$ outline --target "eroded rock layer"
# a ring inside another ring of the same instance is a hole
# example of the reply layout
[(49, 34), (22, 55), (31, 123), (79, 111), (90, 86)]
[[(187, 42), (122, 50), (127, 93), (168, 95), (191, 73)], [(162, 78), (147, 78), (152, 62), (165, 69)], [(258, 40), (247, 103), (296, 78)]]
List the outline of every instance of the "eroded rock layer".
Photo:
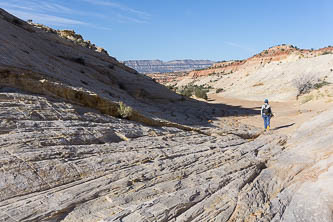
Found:
[[(333, 156), (331, 139), (333, 132), (333, 108), (323, 112), (302, 126), (292, 135), (284, 135), (277, 133), (263, 133), (258, 129), (238, 123), (229, 118), (235, 115), (258, 115), (258, 110), (215, 104), (208, 104), (184, 98), (118, 62), (112, 57), (80, 46), (51, 33), (40, 30), (0, 10), (0, 28), (7, 31), (0, 34), (0, 221), (12, 222), (23, 221), (62, 221), (66, 222), (93, 221), (264, 221), (332, 221), (333, 188)], [(124, 110), (131, 113), (124, 119)]]

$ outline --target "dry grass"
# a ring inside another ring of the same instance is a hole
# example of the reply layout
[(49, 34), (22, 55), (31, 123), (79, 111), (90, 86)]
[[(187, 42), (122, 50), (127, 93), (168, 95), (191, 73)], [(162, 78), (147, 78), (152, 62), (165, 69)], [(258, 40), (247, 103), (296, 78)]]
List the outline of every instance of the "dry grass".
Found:
[(306, 97), (305, 95), (301, 101), (302, 104), (306, 103), (314, 99), (314, 96), (312, 95), (306, 95)]

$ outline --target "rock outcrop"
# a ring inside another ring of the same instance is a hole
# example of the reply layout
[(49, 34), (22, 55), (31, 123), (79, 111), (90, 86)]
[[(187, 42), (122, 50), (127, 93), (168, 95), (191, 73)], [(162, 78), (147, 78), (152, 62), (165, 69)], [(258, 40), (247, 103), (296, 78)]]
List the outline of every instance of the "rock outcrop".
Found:
[(33, 23), (31, 20), (27, 22), (29, 23), (29, 24), (37, 28), (47, 32), (56, 34), (63, 38), (71, 41), (74, 43), (101, 53), (108, 55), (108, 52), (104, 49), (100, 47), (97, 46), (89, 41), (90, 40), (85, 41), (81, 35), (74, 32), (76, 31), (72, 30), (56, 30), (42, 24)]
[(279, 101), (284, 101), (294, 99), (298, 96), (297, 87), (293, 84), (298, 79), (307, 76), (312, 76), (322, 82), (333, 82), (333, 65), (332, 61), (333, 55), (333, 48), (331, 46), (316, 50), (309, 50), (299, 49), (296, 47), (288, 45), (281, 45), (266, 50), (248, 59), (239, 61), (228, 61), (217, 63), (207, 69), (189, 72), (188, 75), (180, 76), (167, 83), (162, 81), (163, 84), (170, 85), (181, 88), (189, 84), (200, 85), (210, 88), (214, 94), (217, 90), (223, 97), (240, 98), (250, 100), (262, 100), (268, 97), (272, 100)]
[(189, 71), (193, 70), (206, 68), (212, 65), (214, 62), (207, 60), (176, 60), (165, 62), (164, 62), (160, 60), (130, 60), (128, 61), (124, 61), (124, 64), (138, 71), (138, 72), (146, 74), (147, 73), (163, 73), (174, 72)]
[[(0, 221), (12, 222), (23, 221), (62, 221), (66, 222), (91, 221), (253, 221), (332, 221), (333, 194), (330, 188), (333, 184), (332, 177), (333, 156), (331, 139), (333, 133), (332, 108), (304, 124), (294, 135), (287, 136), (276, 133), (261, 134), (260, 130), (232, 121), (229, 117), (235, 115), (256, 115), (258, 110), (215, 104), (209, 104), (184, 98), (120, 63), (116, 59), (81, 46), (48, 32), (41, 31), (0, 9), (0, 29), (5, 31), (0, 34)], [(121, 114), (125, 110), (132, 110), (127, 119)], [(132, 109), (121, 109), (123, 103)], [(220, 118), (219, 122), (207, 123)]]

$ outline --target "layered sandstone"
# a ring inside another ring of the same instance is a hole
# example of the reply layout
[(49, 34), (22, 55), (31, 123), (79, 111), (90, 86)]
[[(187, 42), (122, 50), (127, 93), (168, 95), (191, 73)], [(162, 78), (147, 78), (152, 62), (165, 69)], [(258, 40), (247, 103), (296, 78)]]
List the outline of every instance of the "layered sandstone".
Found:
[(196, 77), (205, 76), (213, 74), (226, 74), (238, 71), (251, 72), (258, 69), (263, 66), (272, 62), (291, 62), (299, 60), (305, 58), (311, 58), (322, 55), (329, 54), (333, 54), (333, 47), (331, 46), (315, 50), (300, 49), (294, 46), (290, 45), (286, 45), (282, 44), (284, 45), (275, 46), (261, 52), (245, 60), (235, 61), (225, 61), (213, 64), (212, 66), (205, 70), (193, 71), (189, 73), (189, 77), (196, 78)]
[(174, 72), (189, 71), (193, 70), (206, 68), (212, 65), (214, 62), (207, 60), (174, 60), (166, 62), (164, 62), (160, 60), (130, 60), (128, 61), (124, 61), (124, 64), (136, 70), (141, 73), (167, 73)]
[[(5, 31), (0, 34), (0, 221), (12, 222), (23, 221), (125, 221), (310, 221), (332, 221), (332, 168), (333, 162), (331, 138), (333, 133), (332, 108), (322, 112), (302, 126), (292, 136), (278, 133), (262, 133), (259, 129), (241, 124), (233, 120), (232, 116), (244, 116), (257, 115), (259, 110), (219, 104), (208, 104), (184, 98), (120, 63), (116, 59), (64, 39), (53, 33), (42, 31), (0, 9), (0, 29)], [(124, 120), (121, 108), (123, 103), (132, 107), (132, 113)]]

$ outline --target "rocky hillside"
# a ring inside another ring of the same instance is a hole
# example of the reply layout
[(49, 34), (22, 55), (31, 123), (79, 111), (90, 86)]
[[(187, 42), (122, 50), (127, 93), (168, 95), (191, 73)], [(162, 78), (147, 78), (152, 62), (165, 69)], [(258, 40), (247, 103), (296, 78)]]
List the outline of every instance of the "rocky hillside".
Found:
[(120, 63), (114, 58), (33, 26), (0, 9), (0, 30), (0, 34), (0, 221), (12, 222), (23, 221), (61, 221), (65, 222), (116, 221), (132, 222), (145, 221), (332, 221), (333, 198), (332, 189), (333, 160), (331, 139), (333, 134), (332, 108), (319, 113), (291, 135), (262, 133), (259, 129), (241, 124), (231, 118), (235, 115), (258, 115), (258, 110), (219, 104), (209, 104), (185, 98)]
[(189, 84), (198, 85), (202, 85), (214, 92), (218, 91), (222, 96), (254, 100), (261, 100), (268, 97), (273, 100), (280, 101), (295, 99), (298, 93), (294, 83), (302, 78), (314, 78), (318, 82), (333, 82), (333, 48), (331, 46), (316, 50), (308, 50), (302, 49), (289, 45), (282, 45), (273, 47), (245, 60), (237, 61), (228, 61), (217, 63), (207, 69), (189, 72), (186, 76), (171, 80), (168, 84), (178, 88), (181, 88)]
[(140, 73), (165, 73), (172, 72), (189, 71), (193, 70), (206, 68), (212, 65), (214, 62), (207, 60), (176, 60), (165, 62), (164, 62), (160, 60), (130, 60), (128, 61), (124, 61), (124, 64), (136, 70)]

